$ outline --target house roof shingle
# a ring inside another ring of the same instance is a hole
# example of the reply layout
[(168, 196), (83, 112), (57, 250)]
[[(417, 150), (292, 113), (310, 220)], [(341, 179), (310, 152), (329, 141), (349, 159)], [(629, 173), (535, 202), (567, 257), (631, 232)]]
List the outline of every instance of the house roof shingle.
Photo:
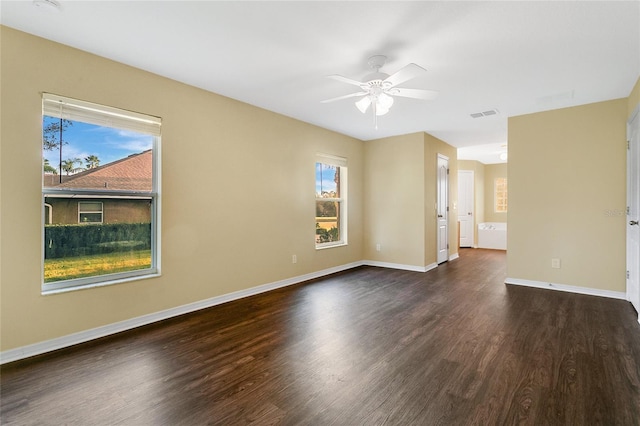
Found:
[(148, 150), (141, 153), (131, 155), (125, 158), (91, 169), (70, 176), (66, 176), (62, 183), (52, 182), (48, 179), (43, 180), (46, 187), (87, 189), (101, 189), (135, 191), (152, 191), (152, 150)]

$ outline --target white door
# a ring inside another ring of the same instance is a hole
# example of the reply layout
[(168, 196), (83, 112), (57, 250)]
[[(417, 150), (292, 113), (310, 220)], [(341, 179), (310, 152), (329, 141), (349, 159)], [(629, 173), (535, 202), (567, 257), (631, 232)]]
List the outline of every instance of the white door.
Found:
[(439, 264), (448, 260), (449, 253), (448, 246), (448, 176), (449, 170), (448, 163), (448, 158), (442, 155), (438, 154), (437, 167), (438, 165), (437, 178), (437, 263)]
[(640, 219), (640, 110), (636, 109), (636, 113), (630, 122), (628, 128), (628, 139), (629, 143), (627, 155), (627, 204), (628, 208), (627, 217), (627, 231), (626, 235), (627, 245), (627, 297), (640, 315), (640, 224), (638, 223)]
[(460, 247), (473, 247), (474, 243), (474, 172), (470, 170), (460, 170), (458, 174), (458, 220), (460, 224)]

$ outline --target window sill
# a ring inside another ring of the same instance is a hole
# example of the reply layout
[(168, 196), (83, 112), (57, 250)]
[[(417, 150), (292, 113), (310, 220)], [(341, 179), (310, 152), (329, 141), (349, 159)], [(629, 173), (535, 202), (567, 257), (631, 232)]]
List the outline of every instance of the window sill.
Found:
[(74, 286), (52, 289), (42, 289), (41, 295), (45, 296), (58, 294), (88, 289), (113, 285), (145, 279), (154, 278), (161, 276), (160, 272), (150, 272), (150, 273), (142, 275), (128, 277), (106, 281), (87, 284), (81, 284)]
[(331, 248), (347, 246), (349, 244), (345, 242), (337, 242), (335, 243), (328, 243), (321, 245), (316, 245), (315, 249), (318, 250), (330, 249)]

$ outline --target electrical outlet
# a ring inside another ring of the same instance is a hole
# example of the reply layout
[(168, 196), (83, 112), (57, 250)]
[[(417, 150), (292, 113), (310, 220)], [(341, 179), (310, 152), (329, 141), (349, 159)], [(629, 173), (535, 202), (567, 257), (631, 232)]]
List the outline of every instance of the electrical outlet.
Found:
[(292, 263), (295, 264), (297, 263), (297, 255), (293, 254), (295, 255), (292, 255)]
[(561, 267), (561, 263), (559, 258), (552, 258), (551, 261), (551, 267), (556, 269), (560, 269)]
[(378, 242), (378, 244), (376, 244), (376, 251), (380, 252), (381, 250), (381, 246)]

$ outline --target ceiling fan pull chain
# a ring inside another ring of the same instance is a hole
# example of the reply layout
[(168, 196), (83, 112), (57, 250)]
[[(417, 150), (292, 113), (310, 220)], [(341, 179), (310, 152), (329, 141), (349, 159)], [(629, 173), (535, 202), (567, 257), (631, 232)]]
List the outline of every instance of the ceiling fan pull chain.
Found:
[(372, 102), (372, 109), (374, 121), (374, 126), (375, 130), (378, 130), (377, 115), (376, 107), (377, 101), (378, 100), (376, 100)]

